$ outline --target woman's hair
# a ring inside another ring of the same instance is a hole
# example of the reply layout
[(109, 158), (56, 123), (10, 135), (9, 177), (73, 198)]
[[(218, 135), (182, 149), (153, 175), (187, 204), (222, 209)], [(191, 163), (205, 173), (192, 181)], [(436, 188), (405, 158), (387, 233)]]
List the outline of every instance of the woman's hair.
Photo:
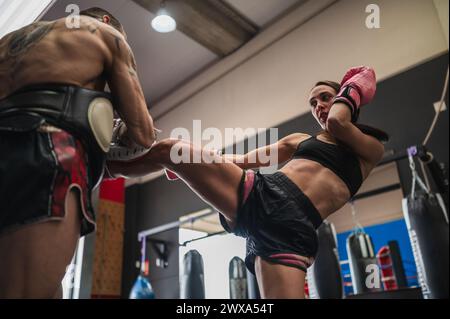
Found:
[(318, 86), (323, 85), (328, 86), (334, 89), (336, 92), (337, 94), (340, 90), (341, 86), (339, 83), (332, 81), (320, 81), (316, 83), (313, 88), (317, 87)]
[[(363, 133), (371, 136), (383, 143), (387, 143), (389, 140), (389, 135), (385, 132), (381, 130), (364, 124), (354, 123), (355, 126), (363, 132)], [(337, 94), (340, 90), (342, 86), (338, 83), (333, 81), (324, 80), (326, 81), (320, 81), (315, 84), (313, 88), (322, 85), (328, 86), (334, 89)]]
[(80, 15), (90, 16), (91, 17), (97, 19), (102, 19), (102, 17), (106, 15), (110, 17), (110, 23), (112, 27), (113, 27), (122, 33), (124, 33), (124, 30), (122, 25), (117, 18), (116, 18), (110, 13), (108, 11), (98, 7), (93, 7), (88, 9), (80, 11)]

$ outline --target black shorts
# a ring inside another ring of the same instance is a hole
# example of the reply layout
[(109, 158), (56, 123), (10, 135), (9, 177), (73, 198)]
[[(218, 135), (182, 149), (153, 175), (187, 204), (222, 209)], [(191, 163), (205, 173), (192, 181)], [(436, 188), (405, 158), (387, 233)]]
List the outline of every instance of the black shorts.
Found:
[(64, 218), (66, 196), (70, 190), (74, 189), (78, 191), (82, 209), (81, 224), (81, 237), (95, 230), (95, 216), (91, 201), (92, 181), (89, 177), (89, 172), (88, 158), (80, 141), (65, 131), (54, 128), (52, 132), (43, 132), (39, 129), (25, 132), (16, 132), (0, 131), (0, 147), (2, 155), (0, 157), (0, 200), (1, 204), (0, 217), (0, 234), (6, 231), (15, 229), (24, 225), (51, 220), (60, 220)]
[[(269, 175), (264, 175), (256, 173), (251, 191), (245, 201), (238, 210), (235, 229), (231, 230), (224, 217), (220, 215), (221, 224), (227, 231), (247, 239), (246, 266), (255, 275), (255, 259), (257, 255), (267, 261), (294, 267), (305, 271), (313, 262), (318, 250), (318, 241), (316, 230), (322, 222), (321, 216), (309, 199), (282, 171)], [(243, 178), (239, 192), (242, 193), (244, 189), (245, 178)], [(239, 198), (243, 198), (241, 193)]]

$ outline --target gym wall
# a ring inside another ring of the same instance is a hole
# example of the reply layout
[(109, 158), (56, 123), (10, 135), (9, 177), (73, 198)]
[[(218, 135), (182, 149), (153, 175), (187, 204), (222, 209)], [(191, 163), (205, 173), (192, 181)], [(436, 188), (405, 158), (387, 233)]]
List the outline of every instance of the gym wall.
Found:
[[(402, 0), (396, 1), (382, 0), (377, 2), (380, 8), (381, 24), (380, 29), (368, 29), (364, 23), (368, 15), (364, 10), (370, 1), (351, 0), (331, 1), (316, 0), (309, 1), (276, 24), (268, 28), (239, 50), (155, 105), (150, 102), (152, 114), (156, 119), (156, 125), (163, 130), (163, 136), (168, 136), (173, 128), (180, 127), (192, 130), (192, 119), (201, 119), (203, 128), (214, 127), (220, 129), (240, 127), (269, 128), (294, 118), (309, 111), (309, 106), (305, 102), (311, 86), (318, 80), (327, 79), (340, 79), (347, 68), (356, 65), (369, 65), (375, 68), (378, 80), (383, 80), (448, 51), (448, 45), (433, 0)], [(247, 46), (251, 46), (267, 37), (271, 37), (271, 30), (290, 19), (302, 24), (255, 53), (251, 52), (248, 56), (240, 57), (240, 51), (247, 52)], [(308, 20), (308, 9), (319, 6), (325, 7), (321, 13)], [(228, 61), (237, 58), (243, 60), (238, 66), (227, 68)], [(200, 91), (197, 81), (203, 81)], [(175, 107), (168, 114), (163, 111)], [(331, 3), (329, 7), (324, 6)]]
[[(348, 66), (362, 64), (372, 65), (377, 71), (379, 80), (378, 91), (375, 101), (362, 111), (361, 122), (381, 128), (391, 134), (392, 138), (385, 148), (399, 151), (422, 141), (434, 115), (433, 103), (440, 99), (448, 61), (448, 45), (433, 1), (378, 1), (381, 11), (381, 29), (369, 30), (364, 27), (366, 2), (347, 0), (334, 3), (321, 13), (288, 34), (185, 100), (172, 111), (159, 118), (155, 124), (167, 134), (175, 127), (192, 128), (192, 119), (201, 119), (203, 128), (216, 127), (222, 130), (227, 127), (278, 127), (280, 137), (297, 131), (313, 134), (319, 129), (309, 112), (306, 100), (308, 91), (316, 80), (327, 79), (338, 80)], [(122, 296), (126, 298), (138, 273), (136, 266), (139, 256), (137, 232), (177, 220), (180, 216), (205, 208), (205, 204), (199, 199), (181, 182), (169, 182), (162, 178), (157, 178), (145, 184), (128, 187), (126, 193), (126, 226), (122, 286)], [(172, 248), (167, 269), (157, 269), (154, 262), (154, 253), (149, 247), (150, 265), (150, 278), (158, 298), (176, 298), (179, 293), (178, 262), (178, 248)], [(429, 145), (436, 157), (448, 165), (448, 110), (441, 118)], [(402, 161), (399, 166), (399, 177), (403, 184), (403, 192), (409, 192), (410, 177), (407, 164)], [(154, 237), (167, 240), (175, 246), (178, 241), (178, 231), (170, 231)], [(197, 86), (195, 78), (190, 83), (166, 99), (173, 101), (192, 86)], [(158, 105), (168, 106), (162, 101), (154, 107), (157, 112), (162, 112)], [(358, 44), (356, 49), (352, 48), (350, 40)], [(305, 5), (311, 5), (317, 1), (309, 1)], [(260, 37), (271, 30), (267, 29)], [(339, 20), (339, 27), (334, 27)]]

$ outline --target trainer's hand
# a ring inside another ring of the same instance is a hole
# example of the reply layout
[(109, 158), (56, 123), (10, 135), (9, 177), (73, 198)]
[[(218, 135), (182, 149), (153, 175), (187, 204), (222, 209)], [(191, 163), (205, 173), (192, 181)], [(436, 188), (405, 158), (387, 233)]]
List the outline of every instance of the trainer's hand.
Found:
[(115, 120), (114, 124), (112, 140), (112, 143), (123, 146), (128, 146), (128, 147), (132, 146), (133, 142), (128, 135), (128, 131), (127, 127), (123, 121), (119, 119)]
[(112, 139), (109, 151), (106, 156), (107, 161), (118, 162), (126, 162), (138, 160), (149, 152), (151, 148), (146, 148), (141, 146), (136, 143), (129, 137), (127, 128), (124, 122), (120, 120), (115, 120)]
[(341, 89), (334, 99), (333, 103), (344, 103), (350, 108), (352, 117), (352, 122), (355, 123), (359, 116), (360, 107), (371, 102), (376, 92), (376, 76), (374, 70), (369, 67), (362, 66), (360, 67), (353, 67), (347, 72), (341, 82)]

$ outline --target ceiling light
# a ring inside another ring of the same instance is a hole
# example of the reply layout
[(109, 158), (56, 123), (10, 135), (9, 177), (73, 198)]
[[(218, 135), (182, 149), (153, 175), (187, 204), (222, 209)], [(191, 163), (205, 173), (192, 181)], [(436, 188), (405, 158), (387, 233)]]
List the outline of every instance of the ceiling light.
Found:
[(171, 17), (165, 9), (165, 1), (162, 1), (160, 10), (158, 10), (157, 15), (152, 21), (151, 24), (153, 28), (154, 29), (158, 32), (163, 33), (168, 33), (173, 31), (176, 30), (177, 25), (175, 20)]

